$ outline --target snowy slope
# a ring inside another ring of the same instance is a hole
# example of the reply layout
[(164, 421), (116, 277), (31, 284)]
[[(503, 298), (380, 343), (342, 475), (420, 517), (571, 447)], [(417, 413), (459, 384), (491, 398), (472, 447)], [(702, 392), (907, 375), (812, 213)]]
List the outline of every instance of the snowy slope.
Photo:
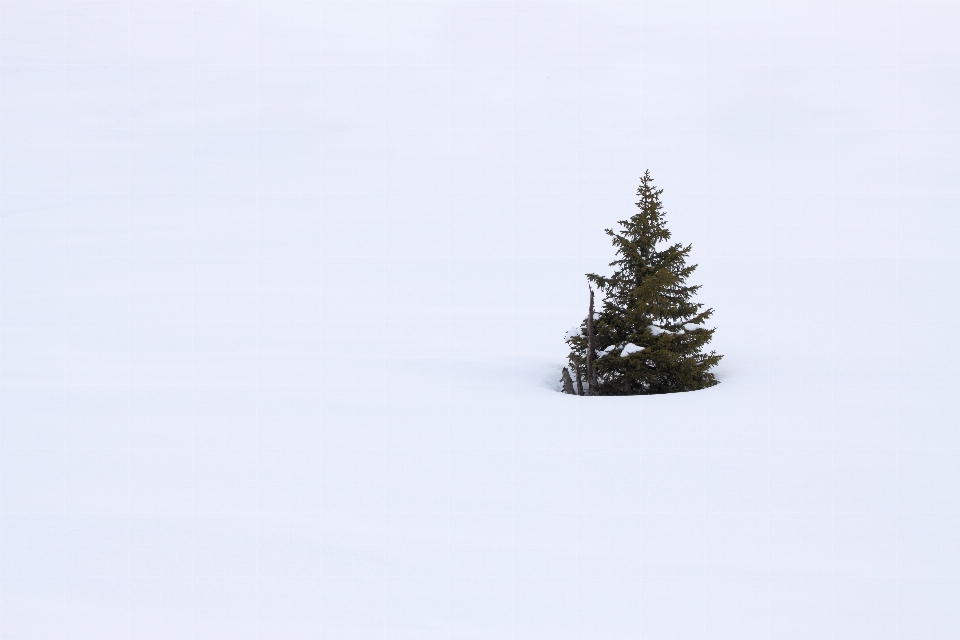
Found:
[[(960, 446), (957, 384), (960, 169), (958, 4), (917, 2), (177, 3), (2, 2), (0, 10), (0, 639), (263, 638), (946, 639), (960, 637)], [(602, 271), (613, 254), (602, 229), (630, 215), (639, 176), (648, 167), (661, 188), (675, 240), (692, 243), (702, 302), (715, 308), (721, 385), (698, 393), (632, 398), (577, 398), (555, 393), (565, 333), (586, 312), (585, 272)]]

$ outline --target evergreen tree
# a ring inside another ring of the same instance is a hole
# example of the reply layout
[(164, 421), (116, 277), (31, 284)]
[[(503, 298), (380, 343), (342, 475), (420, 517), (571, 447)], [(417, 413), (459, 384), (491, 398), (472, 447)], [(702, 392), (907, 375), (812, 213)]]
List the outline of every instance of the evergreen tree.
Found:
[[(593, 322), (584, 321), (579, 332), (568, 333), (567, 341), (571, 348), (570, 363), (579, 376), (583, 365), (591, 362), (597, 388), (588, 390), (587, 394), (612, 395), (657, 394), (701, 389), (718, 384), (710, 370), (722, 357), (714, 352), (704, 353), (703, 349), (711, 339), (715, 329), (702, 326), (714, 312), (691, 300), (700, 287), (685, 284), (697, 265), (685, 265), (692, 245), (662, 245), (672, 237), (666, 226), (660, 196), (663, 189), (656, 189), (648, 171), (643, 175), (637, 194), (639, 212), (627, 220), (619, 221), (619, 233), (607, 228), (618, 258), (609, 264), (616, 270), (609, 276), (587, 274), (588, 281), (603, 295), (602, 308), (594, 314)], [(596, 354), (590, 359), (590, 341), (595, 344)]]

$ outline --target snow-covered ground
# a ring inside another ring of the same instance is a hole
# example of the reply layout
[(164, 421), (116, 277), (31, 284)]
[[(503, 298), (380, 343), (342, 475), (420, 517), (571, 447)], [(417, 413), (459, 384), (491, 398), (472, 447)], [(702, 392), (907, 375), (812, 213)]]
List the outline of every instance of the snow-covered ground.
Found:
[[(960, 4), (917, 2), (183, 3), (3, 2), (0, 15), (0, 639), (502, 639), (954, 639), (960, 636), (960, 485), (958, 286), (960, 274)], [(566, 331), (587, 312), (585, 272), (602, 271), (613, 256), (603, 229), (631, 214), (639, 175), (648, 167), (661, 188), (675, 240), (692, 243), (700, 300), (713, 308), (721, 385), (704, 391), (659, 397), (579, 398), (556, 393)]]

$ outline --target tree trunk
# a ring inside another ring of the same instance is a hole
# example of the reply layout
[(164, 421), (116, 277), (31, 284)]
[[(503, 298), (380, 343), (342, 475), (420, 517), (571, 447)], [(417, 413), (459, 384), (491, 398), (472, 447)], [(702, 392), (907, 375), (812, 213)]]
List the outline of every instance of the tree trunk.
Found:
[(590, 290), (589, 311), (587, 321), (588, 344), (586, 358), (587, 377), (589, 388), (588, 395), (597, 395), (597, 381), (594, 363), (596, 359), (596, 344), (594, 332), (593, 316), (594, 312), (594, 293), (591, 286)]
[(577, 358), (574, 362), (575, 371), (576, 375), (577, 391), (577, 395), (582, 396), (584, 395), (584, 392), (582, 378), (582, 373), (579, 358)]
[(573, 395), (574, 393), (573, 385), (569, 371), (565, 366), (562, 370), (563, 392), (567, 394)]

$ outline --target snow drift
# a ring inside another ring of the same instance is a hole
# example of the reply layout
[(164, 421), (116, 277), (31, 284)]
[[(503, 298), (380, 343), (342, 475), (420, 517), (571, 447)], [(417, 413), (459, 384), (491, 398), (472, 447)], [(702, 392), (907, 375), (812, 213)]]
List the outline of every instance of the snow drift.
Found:
[[(7, 638), (737, 638), (956, 638), (959, 632), (960, 441), (957, 434), (958, 112), (956, 5), (948, 3), (86, 3), (6, 2), (0, 5), (0, 338), (0, 636)], [(561, 337), (585, 312), (584, 272), (602, 272), (612, 253), (602, 230), (631, 212), (637, 177), (649, 167), (657, 177), (675, 237), (691, 243), (704, 299), (713, 307), (721, 385), (694, 393), (652, 397), (576, 398), (553, 392), (566, 349)]]

